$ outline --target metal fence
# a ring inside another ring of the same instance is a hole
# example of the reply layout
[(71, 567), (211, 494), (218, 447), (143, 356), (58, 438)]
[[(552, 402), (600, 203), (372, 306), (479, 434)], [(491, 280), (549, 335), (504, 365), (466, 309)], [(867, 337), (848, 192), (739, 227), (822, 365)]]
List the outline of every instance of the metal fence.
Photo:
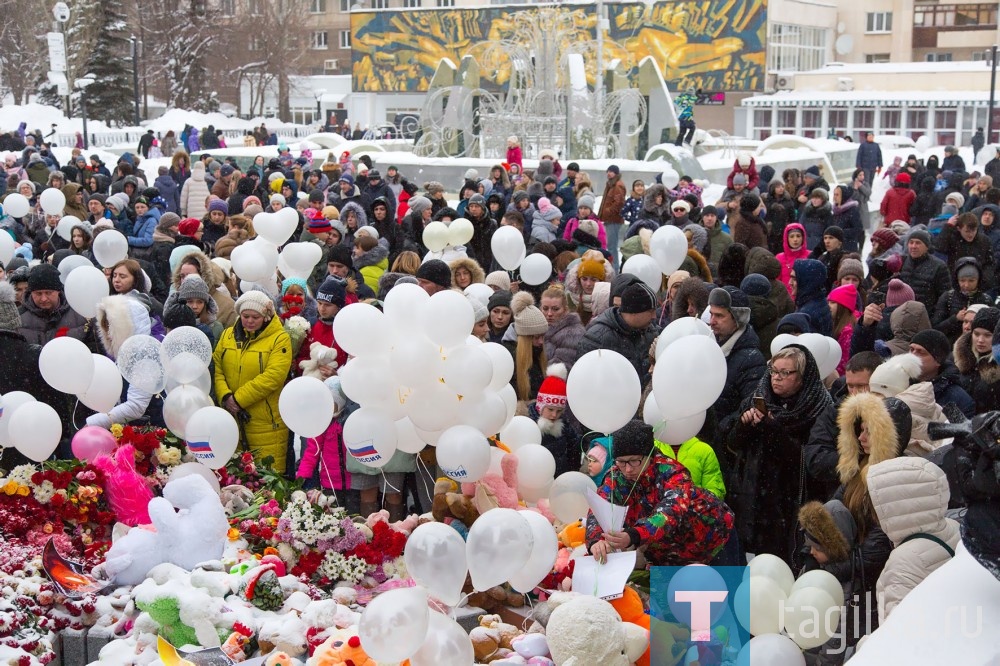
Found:
[[(89, 146), (94, 147), (105, 147), (131, 144), (137, 146), (139, 140), (146, 130), (121, 130), (117, 131), (89, 132)], [(279, 140), (298, 140), (320, 131), (320, 126), (298, 126), (294, 127), (284, 127), (273, 130), (277, 133)], [(222, 129), (223, 135), (230, 144), (234, 147), (242, 146), (242, 140), (246, 130), (230, 129)], [(57, 146), (73, 146), (76, 142), (76, 134), (68, 133), (58, 133), (55, 138)], [(174, 130), (179, 140), (180, 128)]]

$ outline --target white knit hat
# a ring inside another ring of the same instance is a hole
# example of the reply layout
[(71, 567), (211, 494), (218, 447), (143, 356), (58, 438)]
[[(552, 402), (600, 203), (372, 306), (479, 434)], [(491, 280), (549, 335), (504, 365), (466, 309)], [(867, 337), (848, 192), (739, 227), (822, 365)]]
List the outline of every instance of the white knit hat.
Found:
[(263, 292), (254, 290), (245, 293), (236, 301), (235, 308), (238, 314), (242, 314), (243, 310), (250, 310), (259, 313), (266, 319), (270, 319), (274, 314), (274, 304), (271, 298)]
[(513, 314), (515, 333), (520, 336), (544, 335), (548, 330), (548, 323), (541, 311), (536, 307), (533, 295), (526, 291), (520, 291), (512, 297), (511, 307)]
[(870, 391), (877, 393), (885, 397), (894, 397), (908, 388), (912, 380), (917, 378), (923, 369), (920, 360), (910, 352), (893, 357), (873, 370), (869, 383)]
[(485, 284), (491, 287), (495, 287), (503, 291), (509, 291), (511, 285), (509, 276), (506, 271), (497, 270), (488, 274), (485, 279)]
[(374, 226), (369, 225), (365, 225), (358, 229), (355, 235), (362, 234), (366, 234), (370, 236), (375, 240), (379, 240), (379, 234), (377, 230)]

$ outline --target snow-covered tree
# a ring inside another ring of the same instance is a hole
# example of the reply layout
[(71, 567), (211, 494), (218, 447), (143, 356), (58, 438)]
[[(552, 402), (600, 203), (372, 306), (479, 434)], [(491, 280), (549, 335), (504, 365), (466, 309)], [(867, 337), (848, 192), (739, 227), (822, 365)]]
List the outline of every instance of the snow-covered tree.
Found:
[(46, 3), (38, 0), (0, 0), (0, 79), (2, 86), (0, 97), (8, 91), (16, 104), (26, 104), (29, 95), (34, 94), (39, 84), (45, 82), (48, 65), (47, 44), (44, 35), (50, 29), (51, 17), (48, 13)]
[(82, 74), (92, 74), (96, 81), (87, 88), (88, 112), (95, 118), (121, 126), (132, 123), (133, 111), (133, 91), (128, 27), (124, 19), (124, 10), (121, 0), (81, 0), (80, 5), (92, 4), (89, 8), (99, 29), (92, 47), (86, 58)]
[(213, 51), (219, 47), (216, 11), (206, 7), (205, 0), (168, 0), (142, 7), (142, 16), (146, 38), (145, 52), (146, 72), (150, 80), (162, 83), (159, 90), (171, 107), (208, 111), (211, 104), (211, 83), (208, 79), (207, 62)]

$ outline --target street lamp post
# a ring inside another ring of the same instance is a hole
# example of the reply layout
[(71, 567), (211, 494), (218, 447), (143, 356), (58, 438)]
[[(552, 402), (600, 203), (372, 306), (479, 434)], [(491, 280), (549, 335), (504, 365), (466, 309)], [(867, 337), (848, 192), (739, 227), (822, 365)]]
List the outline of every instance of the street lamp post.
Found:
[(86, 151), (89, 147), (89, 141), (87, 127), (86, 88), (95, 82), (93, 75), (90, 75), (83, 78), (77, 79), (74, 85), (80, 92), (80, 97), (82, 122), (83, 148)]
[(320, 130), (321, 132), (326, 125), (322, 108), (322, 97), (327, 93), (326, 89), (319, 88), (314, 90), (314, 94), (317, 106), (317, 117), (320, 123)]
[(987, 55), (989, 57), (991, 65), (991, 82), (987, 122), (986, 143), (992, 142), (993, 118), (993, 113), (995, 98), (996, 83), (997, 63), (997, 57), (998, 45), (993, 45)]
[(134, 106), (134, 125), (138, 126), (140, 122), (140, 106), (139, 91), (138, 64), (138, 39), (134, 36), (130, 36), (133, 80)]

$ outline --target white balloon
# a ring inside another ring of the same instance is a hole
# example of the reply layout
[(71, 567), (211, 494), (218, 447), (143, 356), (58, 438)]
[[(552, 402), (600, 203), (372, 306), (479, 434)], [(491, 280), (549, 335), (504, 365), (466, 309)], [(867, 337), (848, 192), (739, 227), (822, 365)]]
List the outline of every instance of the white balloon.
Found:
[(182, 384), (168, 375), (164, 390), (168, 392), (182, 385), (190, 385), (199, 389), (206, 394), (210, 394), (213, 384), (211, 376), (206, 368), (194, 381)]
[(395, 285), (386, 296), (383, 303), (383, 311), (392, 323), (392, 330), (410, 331), (419, 318), (427, 301), (431, 298), (426, 291), (416, 284), (405, 283)]
[(51, 456), (58, 446), (62, 431), (62, 423), (56, 410), (44, 402), (31, 401), (23, 404), (15, 410), (7, 425), (10, 444), (27, 457), (36, 462), (42, 462)]
[(589, 510), (587, 495), (588, 490), (597, 491), (597, 484), (587, 475), (577, 471), (570, 471), (562, 474), (557, 477), (549, 488), (549, 506), (555, 516), (563, 523), (569, 523), (586, 516)]
[(528, 562), (533, 546), (534, 538), (531, 526), (520, 512), (505, 508), (494, 508), (482, 514), (473, 524), (469, 530), (467, 540), (467, 559), (474, 589), (478, 591), (484, 591), (507, 581)]
[(61, 218), (56, 227), (56, 233), (66, 241), (71, 242), (72, 240), (72, 229), (77, 226), (80, 226), (82, 223), (80, 219), (72, 215), (68, 215)]
[(347, 418), (342, 433), (344, 444), (348, 452), (360, 463), (369, 467), (380, 468), (388, 463), (397, 450), (397, 434), (395, 424), (389, 413), (382, 409), (370, 407), (361, 407)]
[(234, 248), (230, 256), (233, 272), (242, 280), (253, 282), (261, 281), (267, 278), (270, 274), (265, 258), (257, 252), (247, 242)]
[(378, 662), (397, 663), (409, 658), (422, 646), (428, 633), (429, 615), (427, 591), (418, 587), (392, 589), (375, 596), (363, 610), (358, 628), (359, 635), (363, 648), (371, 659)]
[(395, 425), (397, 434), (397, 450), (407, 453), (417, 454), (425, 448), (426, 444), (420, 436), (413, 424), (408, 417), (404, 417), (395, 421)]
[(772, 341), (770, 348), (772, 356), (782, 349), (792, 344), (802, 344), (799, 338), (802, 336), (797, 336), (785, 333), (781, 334), (778, 334)]
[(825, 591), (819, 588), (810, 587), (796, 590), (789, 596), (784, 608), (784, 628), (787, 634), (800, 648), (811, 649), (821, 646), (835, 636), (838, 628), (844, 596), (841, 590), (835, 599)]
[(404, 550), (404, 556), (407, 572), (415, 581), (448, 606), (456, 606), (461, 600), (468, 569), (466, 559), (466, 545), (460, 534), (452, 527), (443, 523), (429, 522), (419, 525), (407, 538)]
[(485, 435), (490, 436), (496, 435), (506, 423), (507, 418), (507, 407), (503, 399), (498, 393), (490, 391), (476, 394), (463, 396), (459, 417), (459, 422), (465, 425), (472, 426)]
[(460, 482), (474, 482), (480, 480), (488, 471), (491, 459), (490, 446), (484, 435), (473, 427), (464, 425), (455, 425), (444, 431), (437, 443), (436, 459), (438, 465), (446, 476)]
[(94, 256), (102, 267), (109, 268), (128, 257), (128, 242), (125, 236), (116, 229), (106, 229), (95, 237), (92, 248)]
[(503, 226), (496, 230), (491, 237), (491, 248), (495, 259), (500, 266), (506, 270), (512, 271), (518, 268), (525, 255), (525, 246), (523, 234), (516, 228), (512, 226)]
[(515, 417), (517, 408), (517, 397), (514, 388), (508, 383), (500, 389), (497, 393), (503, 401), (507, 409), (506, 419), (501, 431), (509, 425), (510, 425)]
[(432, 252), (439, 252), (449, 245), (450, 237), (448, 226), (439, 221), (433, 221), (425, 226), (421, 235), (421, 239), (425, 247)]
[(552, 484), (556, 466), (555, 460), (551, 452), (540, 444), (527, 444), (518, 448), (514, 453), (518, 460), (518, 483), (520, 487), (536, 489), (546, 487)]
[(467, 296), (470, 296), (476, 298), (486, 306), (494, 293), (493, 289), (489, 286), (483, 283), (473, 283), (464, 289), (463, 293)]
[(212, 406), (211, 398), (197, 387), (188, 385), (182, 385), (169, 392), (163, 402), (162, 414), (168, 429), (181, 439), (185, 439), (185, 427), (193, 414), (202, 408)]
[(0, 264), (7, 265), (15, 254), (16, 249), (14, 241), (10, 234), (4, 232), (0, 234)]
[(423, 442), (427, 445), (434, 446), (437, 444), (443, 431), (433, 431), (423, 430), (415, 426), (414, 429)]
[[(71, 255), (64, 258), (59, 264), (58, 268), (60, 276), (60, 280), (65, 286), (68, 277), (75, 269), (83, 267), (95, 268), (93, 263), (88, 259), (81, 255)], [(102, 271), (98, 271), (104, 279), (105, 283), (109, 282)], [(108, 290), (105, 291), (104, 296), (108, 295), (110, 288), (110, 284)], [(94, 308), (96, 312), (96, 302)]]
[(655, 293), (659, 291), (662, 286), (663, 276), (658, 264), (651, 256), (643, 254), (638, 254), (629, 258), (622, 267), (622, 273), (635, 275)]
[(641, 384), (634, 366), (622, 354), (606, 349), (597, 349), (584, 355), (577, 360), (567, 378), (567, 398), (570, 407), (580, 422), (589, 429), (604, 433), (611, 433), (625, 425), (637, 411), (641, 397)]
[(762, 576), (771, 579), (787, 596), (791, 591), (794, 581), (794, 577), (790, 568), (781, 558), (771, 554), (761, 554), (754, 557), (748, 564), (751, 576)]
[(665, 349), (676, 340), (689, 335), (700, 335), (714, 339), (714, 335), (710, 327), (698, 318), (692, 317), (682, 317), (671, 322), (661, 333), (657, 339), (655, 354), (655, 358), (658, 360)]
[(668, 167), (661, 175), (661, 183), (668, 189), (674, 189), (679, 181), (679, 174), (673, 169)]
[(391, 380), (390, 364), (387, 358), (375, 356), (353, 357), (338, 372), (343, 392), (354, 401), (364, 405), (384, 404), (387, 408), (391, 400), (396, 398)]
[(30, 203), (28, 199), (19, 193), (16, 192), (6, 195), (2, 203), (4, 212), (14, 218), (20, 218), (28, 214), (30, 210)]
[(493, 374), (490, 382), (489, 389), (495, 391), (501, 391), (505, 386), (509, 386), (515, 367), (513, 358), (510, 352), (502, 345), (492, 342), (488, 342), (480, 346), (479, 349), (489, 355), (493, 364)]
[(366, 303), (353, 303), (341, 309), (337, 315), (336, 337), (338, 345), (349, 354), (355, 356), (369, 356), (383, 355), (389, 350), (391, 342), (391, 327), (384, 314), (375, 307)]
[(179, 464), (172, 469), (168, 478), (168, 482), (195, 474), (205, 479), (217, 494), (221, 494), (221, 490), (219, 478), (213, 471), (202, 464), (198, 462), (188, 462)]
[(440, 383), (426, 385), (414, 390), (406, 399), (405, 408), (406, 414), (417, 428), (428, 431), (442, 431), (455, 424), (460, 410), (460, 403), (457, 393)]
[(124, 379), (137, 388), (151, 394), (156, 394), (163, 390), (166, 380), (166, 372), (162, 364), (160, 353), (161, 343), (153, 337), (146, 335), (135, 335), (125, 340), (121, 346), (116, 361), (118, 368)]
[(418, 650), (409, 660), (410, 666), (466, 666), (475, 662), (474, 648), (468, 633), (454, 620), (436, 611), (431, 611), (428, 631), (425, 641)]
[[(450, 348), (463, 344), (475, 322), (475, 315), (472, 305), (461, 292), (447, 290), (433, 294), (424, 308), (422, 317), (423, 331), (432, 342), (445, 348)], [(338, 342), (341, 329), (338, 321)]]
[[(101, 300), (109, 295), (110, 287), (108, 280), (102, 271), (93, 266), (90, 262), (82, 257), (78, 257), (86, 264), (78, 267), (70, 272), (65, 281), (65, 296), (68, 303), (73, 310), (83, 317), (90, 318), (97, 316), (97, 306)], [(63, 261), (60, 266), (67, 261), (73, 257)]]
[(551, 277), (553, 269), (551, 261), (545, 255), (536, 253), (526, 256), (522, 262), (520, 268), (520, 276), (522, 281), (529, 285), (540, 285), (544, 283)]
[(44, 212), (48, 215), (61, 215), (64, 209), (66, 202), (65, 196), (61, 190), (52, 186), (42, 191), (39, 197), (39, 202)]
[[(208, 338), (197, 328), (190, 326), (183, 326), (172, 330), (163, 338), (160, 350), (162, 363), (168, 369), (168, 373), (184, 384), (195, 381), (208, 368), (212, 358), (212, 345)], [(185, 361), (191, 361), (186, 365), (179, 365), (175, 368), (171, 368), (171, 362), (181, 356)]]
[(509, 583), (514, 590), (523, 594), (531, 592), (551, 571), (556, 560), (559, 544), (552, 524), (542, 514), (529, 510), (521, 510), (520, 514), (528, 523), (532, 531), (533, 543), (531, 552), (527, 563), (509, 579)]
[(68, 336), (53, 338), (42, 347), (38, 363), (42, 378), (51, 386), (62, 393), (76, 394), (86, 392), (94, 375), (94, 361), (89, 348), (81, 341)]
[(320, 379), (313, 377), (298, 377), (285, 384), (279, 396), (279, 412), (284, 423), (294, 432), (305, 438), (317, 437), (326, 431), (333, 416), (334, 408), (333, 396)]
[(754, 636), (741, 650), (737, 659), (737, 666), (806, 666), (805, 658), (800, 649), (789, 637), (775, 633)]
[(678, 227), (671, 225), (664, 225), (654, 232), (650, 240), (650, 254), (658, 266), (662, 274), (669, 275), (678, 269), (683, 262), (687, 255), (688, 244), (685, 235)]
[(535, 444), (541, 445), (542, 435), (536, 422), (525, 416), (514, 416), (510, 423), (500, 431), (500, 441), (512, 451), (515, 451), (524, 445)]
[(277, 245), (266, 240), (265, 238), (258, 236), (243, 245), (260, 254), (263, 258), (268, 269), (268, 276), (276, 269), (279, 256)]
[(793, 585), (789, 594), (790, 598), (800, 589), (811, 588), (817, 588), (822, 590), (828, 594), (831, 598), (836, 599), (843, 596), (843, 587), (834, 574), (822, 569), (814, 569), (800, 575)]
[(491, 357), (479, 347), (473, 347), (466, 345), (452, 349), (448, 352), (444, 362), (444, 379), (449, 388), (464, 396), (477, 394), (483, 391), (490, 385), (493, 375), (493, 365)]
[(123, 388), (123, 379), (116, 363), (104, 355), (98, 354), (92, 354), (94, 369), (93, 377), (86, 391), (78, 395), (81, 403), (99, 413), (107, 413), (120, 401)]
[(643, 409), (643, 421), (653, 427), (655, 439), (673, 446), (679, 446), (696, 435), (703, 427), (707, 412), (702, 411), (690, 416), (677, 419), (665, 420), (656, 402), (656, 394), (650, 393), (647, 397)]
[(9, 424), (11, 419), (15, 413), (21, 406), (35, 401), (34, 397), (26, 392), (18, 391), (11, 391), (0, 397), (0, 446), (5, 447), (12, 445), (9, 433)]
[[(444, 375), (444, 361), (437, 346), (430, 342), (425, 336), (414, 333), (398, 337), (389, 355), (389, 362), (393, 377), (404, 386), (415, 388), (438, 382)], [(508, 351), (507, 356), (511, 357)]]
[(830, 337), (824, 336), (828, 347), (828, 354), (823, 365), (819, 368), (821, 377), (826, 377), (836, 371), (837, 367), (841, 361), (843, 356), (843, 351), (838, 340)]
[(284, 259), (284, 264), (290, 272), (281, 271), (285, 277), (300, 277), (307, 280), (315, 267), (322, 259), (322, 250), (318, 244), (311, 242), (297, 242), (286, 245), (280, 254), (280, 259)]
[(924, 153), (931, 147), (932, 143), (930, 137), (926, 135), (922, 135), (915, 140), (915, 145), (916, 149), (923, 153)]
[[(285, 208), (279, 213), (262, 212), (254, 216), (253, 221), (254, 229), (258, 235), (274, 245), (279, 246), (286, 242), (298, 225), (298, 216), (294, 208)], [(291, 214), (283, 213), (284, 210), (290, 210)]]
[(448, 226), (449, 240), (449, 244), (453, 246), (458, 246), (465, 245), (471, 241), (474, 235), (474, 226), (467, 218), (459, 218), (452, 221)]
[(741, 616), (740, 620), (744, 627), (754, 636), (777, 633), (782, 630), (781, 609), (788, 595), (771, 579), (763, 576), (751, 576), (742, 581), (736, 592), (736, 608), (738, 613), (749, 611), (748, 616)]
[(677, 419), (691, 416), (712, 406), (723, 390), (727, 377), (727, 367), (724, 353), (714, 339), (701, 336), (687, 336), (672, 343), (657, 361), (653, 375), (653, 388), (657, 404), (666, 420)]
[(239, 427), (233, 417), (227, 410), (213, 406), (205, 406), (193, 413), (185, 425), (186, 440), (189, 452), (202, 464), (211, 469), (221, 469), (231, 459), (239, 443)]

